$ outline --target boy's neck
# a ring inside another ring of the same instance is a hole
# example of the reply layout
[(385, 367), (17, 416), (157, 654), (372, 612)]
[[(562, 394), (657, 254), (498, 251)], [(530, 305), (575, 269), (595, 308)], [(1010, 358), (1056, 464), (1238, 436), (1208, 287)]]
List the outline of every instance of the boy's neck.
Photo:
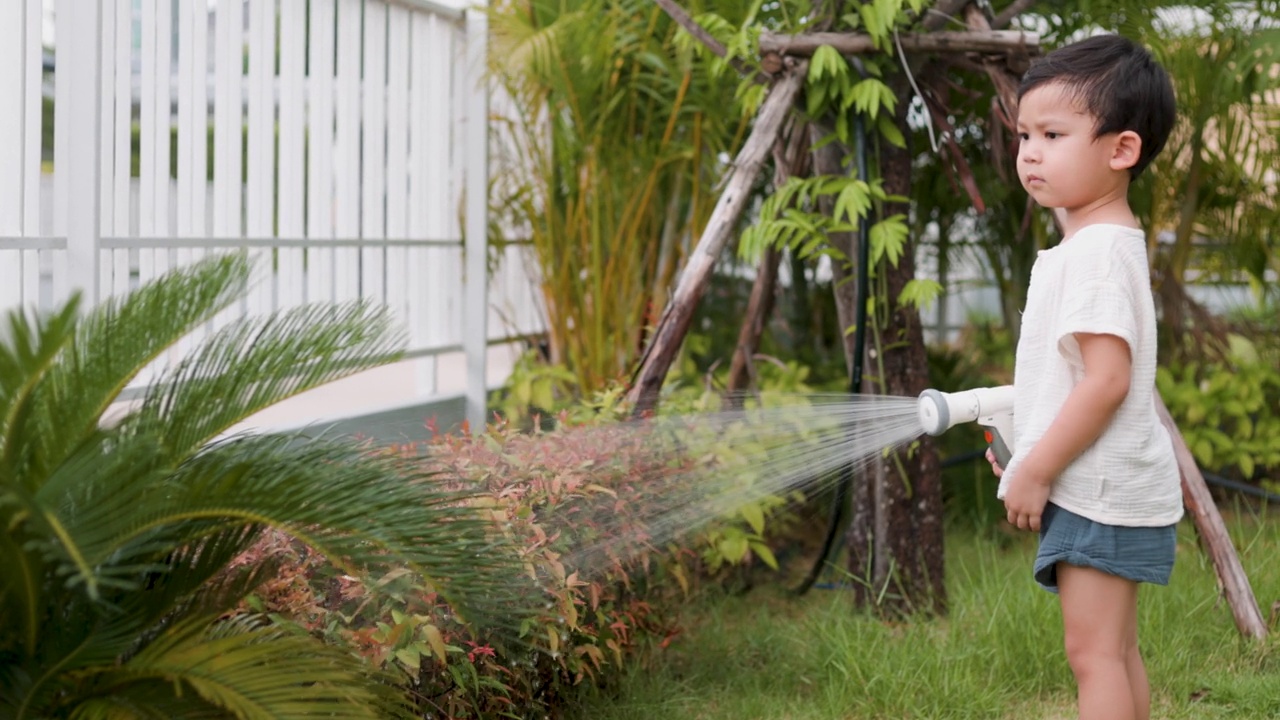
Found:
[(1130, 207), (1127, 196), (1128, 183), (1124, 186), (1106, 194), (1083, 206), (1075, 208), (1060, 208), (1055, 211), (1061, 225), (1064, 241), (1069, 239), (1086, 226), (1101, 224), (1113, 224), (1139, 229), (1140, 225)]

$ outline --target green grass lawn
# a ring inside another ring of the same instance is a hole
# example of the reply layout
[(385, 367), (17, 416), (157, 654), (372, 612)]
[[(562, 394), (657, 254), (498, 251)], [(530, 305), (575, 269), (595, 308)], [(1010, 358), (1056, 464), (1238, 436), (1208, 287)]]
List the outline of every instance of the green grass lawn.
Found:
[[(1035, 540), (1029, 535), (1006, 541), (956, 532), (948, 537), (948, 584), (952, 609), (947, 619), (887, 624), (852, 612), (845, 590), (815, 590), (797, 600), (778, 587), (758, 588), (744, 595), (709, 597), (692, 604), (684, 621), (688, 631), (666, 649), (652, 649), (614, 688), (587, 691), (566, 716), (583, 720), (689, 720), (918, 718), (1049, 719), (1073, 718), (1074, 684), (1061, 647), (1061, 623), (1054, 596), (1038, 588), (1029, 575)], [(1212, 568), (1188, 519), (1183, 524), (1173, 581), (1169, 587), (1144, 586), (1140, 603), (1142, 647), (1153, 687), (1153, 718), (1280, 718), (1280, 641), (1252, 642), (1240, 639), (1225, 601), (1219, 598)], [(1280, 515), (1265, 522), (1247, 511), (1227, 518), (1265, 617), (1280, 594)]]

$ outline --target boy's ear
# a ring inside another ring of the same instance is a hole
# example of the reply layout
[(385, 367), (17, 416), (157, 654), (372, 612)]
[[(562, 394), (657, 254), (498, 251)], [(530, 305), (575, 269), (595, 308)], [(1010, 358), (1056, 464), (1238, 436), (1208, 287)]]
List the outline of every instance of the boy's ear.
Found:
[(1118, 133), (1114, 141), (1112, 156), (1110, 162), (1111, 168), (1116, 171), (1127, 170), (1137, 164), (1141, 154), (1142, 142), (1141, 138), (1135, 131), (1128, 130)]

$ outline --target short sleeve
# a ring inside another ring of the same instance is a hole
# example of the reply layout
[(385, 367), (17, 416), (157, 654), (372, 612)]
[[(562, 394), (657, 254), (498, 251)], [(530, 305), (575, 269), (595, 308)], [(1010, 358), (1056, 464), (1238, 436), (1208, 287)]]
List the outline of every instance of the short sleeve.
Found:
[(1057, 346), (1061, 356), (1074, 366), (1082, 366), (1082, 358), (1074, 334), (1078, 333), (1114, 335), (1124, 340), (1129, 347), (1130, 353), (1136, 356), (1136, 345), (1138, 316), (1132, 294), (1127, 287), (1104, 271), (1074, 282), (1068, 275), (1068, 282), (1059, 311)]

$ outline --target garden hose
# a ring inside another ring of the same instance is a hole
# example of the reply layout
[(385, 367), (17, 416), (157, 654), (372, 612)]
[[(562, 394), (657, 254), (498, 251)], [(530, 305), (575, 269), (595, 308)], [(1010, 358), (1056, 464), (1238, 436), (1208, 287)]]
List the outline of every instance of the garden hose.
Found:
[[(849, 394), (854, 395), (861, 393), (866, 339), (865, 335), (867, 307), (869, 290), (869, 211), (859, 219), (859, 249), (855, 336), (849, 387)], [(844, 477), (835, 484), (826, 533), (820, 552), (806, 577), (794, 591), (798, 595), (803, 595), (811, 589), (826, 565), (843, 524), (844, 507), (848, 502), (849, 490), (856, 480), (854, 466), (850, 463), (841, 470)], [(867, 133), (863, 118), (858, 114), (854, 122), (855, 160), (859, 181), (870, 183), (867, 159)], [(857, 67), (865, 78), (865, 71), (858, 62)]]

